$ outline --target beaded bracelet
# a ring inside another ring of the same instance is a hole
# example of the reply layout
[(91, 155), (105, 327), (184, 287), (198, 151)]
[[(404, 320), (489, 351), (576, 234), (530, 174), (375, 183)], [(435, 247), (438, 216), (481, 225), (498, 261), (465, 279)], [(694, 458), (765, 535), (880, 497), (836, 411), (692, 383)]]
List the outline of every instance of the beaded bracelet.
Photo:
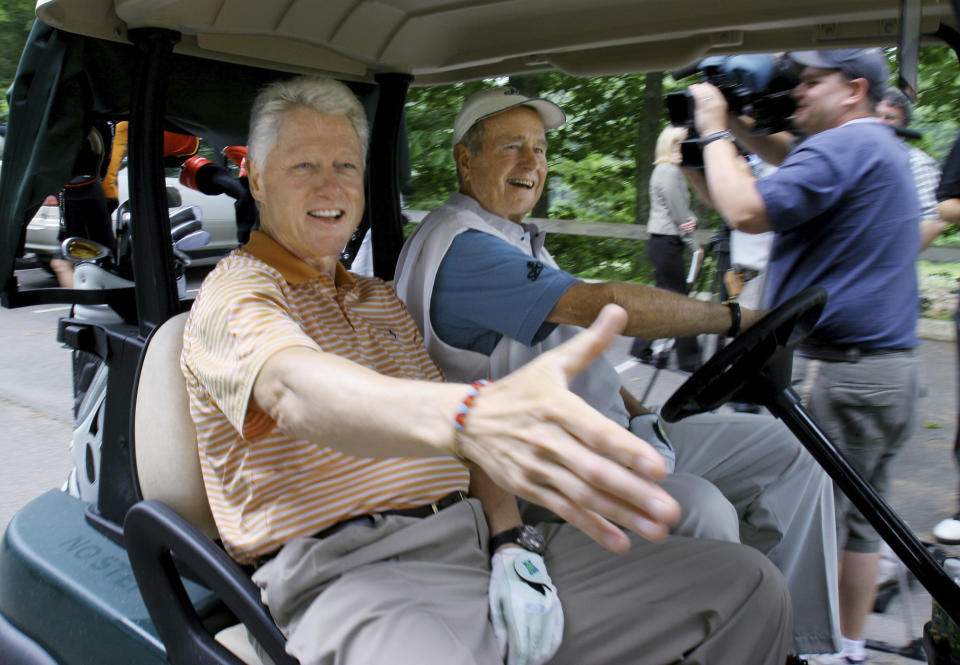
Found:
[(454, 418), (454, 427), (459, 432), (463, 432), (465, 428), (464, 421), (471, 408), (475, 399), (479, 393), (480, 388), (493, 384), (490, 380), (482, 379), (472, 383), (466, 394), (457, 408)]
[(454, 430), (453, 451), (456, 458), (463, 460), (460, 450), (459, 433), (465, 431), (465, 421), (466, 417), (473, 405), (475, 399), (482, 388), (493, 384), (490, 380), (482, 379), (472, 383), (466, 394), (458, 405), (453, 420)]

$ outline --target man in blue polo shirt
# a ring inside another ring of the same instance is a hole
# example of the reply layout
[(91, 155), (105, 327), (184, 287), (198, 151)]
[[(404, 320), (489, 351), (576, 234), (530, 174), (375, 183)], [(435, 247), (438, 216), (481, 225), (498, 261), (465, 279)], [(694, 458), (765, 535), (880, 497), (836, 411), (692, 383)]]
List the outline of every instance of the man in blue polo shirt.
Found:
[[(522, 221), (539, 199), (546, 177), (546, 131), (566, 121), (560, 108), (548, 100), (527, 98), (513, 88), (493, 88), (468, 97), (454, 124), (454, 154), (462, 186), (444, 205), (427, 216), (405, 245), (398, 262), (395, 287), (424, 335), (428, 351), (450, 380), (496, 379), (575, 334), (609, 301), (622, 305), (629, 314), (625, 335), (648, 338), (679, 337), (707, 333), (734, 334), (759, 319), (755, 311), (699, 301), (668, 291), (624, 283), (583, 283), (559, 269), (543, 245), (544, 234)], [(684, 513), (677, 534), (739, 540), (765, 553), (782, 571), (790, 589), (795, 614), (794, 651), (825, 652), (839, 648), (836, 590), (835, 528), (830, 480), (784, 426), (771, 417), (748, 414), (702, 414), (674, 424), (661, 423), (623, 387), (615, 369), (602, 358), (583, 371), (569, 388), (592, 406), (652, 444), (675, 463), (675, 471), (662, 485), (679, 501)]]
[[(883, 96), (888, 76), (886, 61), (879, 48), (795, 52), (789, 56), (802, 68), (801, 81), (792, 94), (797, 103), (793, 124), (807, 137), (790, 150), (776, 172), (757, 181), (742, 165), (728, 127), (728, 109), (722, 94), (710, 84), (692, 85), (697, 129), (702, 137), (706, 179), (713, 204), (733, 228), (754, 233), (774, 230), (775, 238), (768, 267), (768, 305), (775, 306), (814, 283), (826, 288), (830, 299), (812, 335), (800, 347), (794, 366), (794, 383), (808, 411), (861, 474), (882, 493), (887, 485), (889, 462), (910, 435), (918, 389), (918, 362), (915, 356), (918, 293), (914, 262), (919, 245), (918, 224), (919, 206), (906, 155), (891, 129), (874, 117), (876, 104)], [(840, 616), (845, 650), (827, 659), (810, 659), (818, 663), (855, 663), (864, 661), (864, 627), (874, 601), (880, 537), (844, 495), (836, 493), (840, 548)]]

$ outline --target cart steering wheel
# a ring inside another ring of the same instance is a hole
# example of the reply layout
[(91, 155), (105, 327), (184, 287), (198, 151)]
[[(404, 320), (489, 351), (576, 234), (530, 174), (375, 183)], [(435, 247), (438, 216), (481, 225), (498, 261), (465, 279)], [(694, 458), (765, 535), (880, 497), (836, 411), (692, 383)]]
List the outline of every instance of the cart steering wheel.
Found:
[(960, 589), (905, 523), (883, 498), (850, 464), (805, 411), (791, 386), (792, 354), (797, 345), (810, 334), (821, 314), (826, 300), (826, 293), (821, 287), (811, 287), (793, 297), (772, 311), (711, 358), (674, 393), (662, 408), (661, 417), (670, 422), (716, 408), (732, 398), (763, 404), (776, 417), (782, 420), (841, 490), (859, 510), (935, 600), (955, 622), (960, 623)]
[(793, 350), (812, 330), (821, 314), (827, 298), (826, 290), (814, 285), (797, 294), (770, 312), (714, 355), (679, 387), (662, 407), (660, 416), (669, 422), (675, 422), (691, 415), (714, 410), (735, 396), (745, 401), (763, 403), (772, 385), (780, 390), (790, 385)]

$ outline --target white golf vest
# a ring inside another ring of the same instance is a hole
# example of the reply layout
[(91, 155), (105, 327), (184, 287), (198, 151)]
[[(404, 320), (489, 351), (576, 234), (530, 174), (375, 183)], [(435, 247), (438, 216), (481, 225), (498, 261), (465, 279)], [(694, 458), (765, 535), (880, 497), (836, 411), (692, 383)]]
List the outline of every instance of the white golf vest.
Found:
[[(543, 245), (546, 235), (531, 224), (518, 224), (485, 211), (474, 198), (455, 192), (444, 205), (427, 215), (404, 245), (398, 261), (394, 288), (407, 307), (423, 334), (428, 352), (451, 382), (471, 382), (482, 378), (499, 379), (546, 351), (561, 344), (581, 330), (578, 326), (560, 325), (544, 340), (533, 346), (527, 346), (506, 336), (502, 337), (490, 355), (451, 346), (440, 339), (432, 327), (430, 316), (430, 306), (436, 274), (444, 257), (455, 237), (466, 230), (474, 229), (497, 237), (547, 265), (556, 268), (555, 262)], [(619, 392), (621, 383), (618, 374), (605, 358), (600, 358), (580, 374), (569, 388), (603, 414), (626, 427), (630, 421)]]

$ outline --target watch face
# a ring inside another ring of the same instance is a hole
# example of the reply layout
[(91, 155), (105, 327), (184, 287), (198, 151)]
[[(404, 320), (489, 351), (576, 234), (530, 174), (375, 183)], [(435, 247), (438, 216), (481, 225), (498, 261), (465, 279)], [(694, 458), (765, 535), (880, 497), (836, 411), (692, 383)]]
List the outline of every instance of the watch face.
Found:
[(524, 525), (521, 530), (517, 542), (521, 546), (530, 551), (541, 554), (545, 551), (545, 541), (541, 534), (532, 526)]

